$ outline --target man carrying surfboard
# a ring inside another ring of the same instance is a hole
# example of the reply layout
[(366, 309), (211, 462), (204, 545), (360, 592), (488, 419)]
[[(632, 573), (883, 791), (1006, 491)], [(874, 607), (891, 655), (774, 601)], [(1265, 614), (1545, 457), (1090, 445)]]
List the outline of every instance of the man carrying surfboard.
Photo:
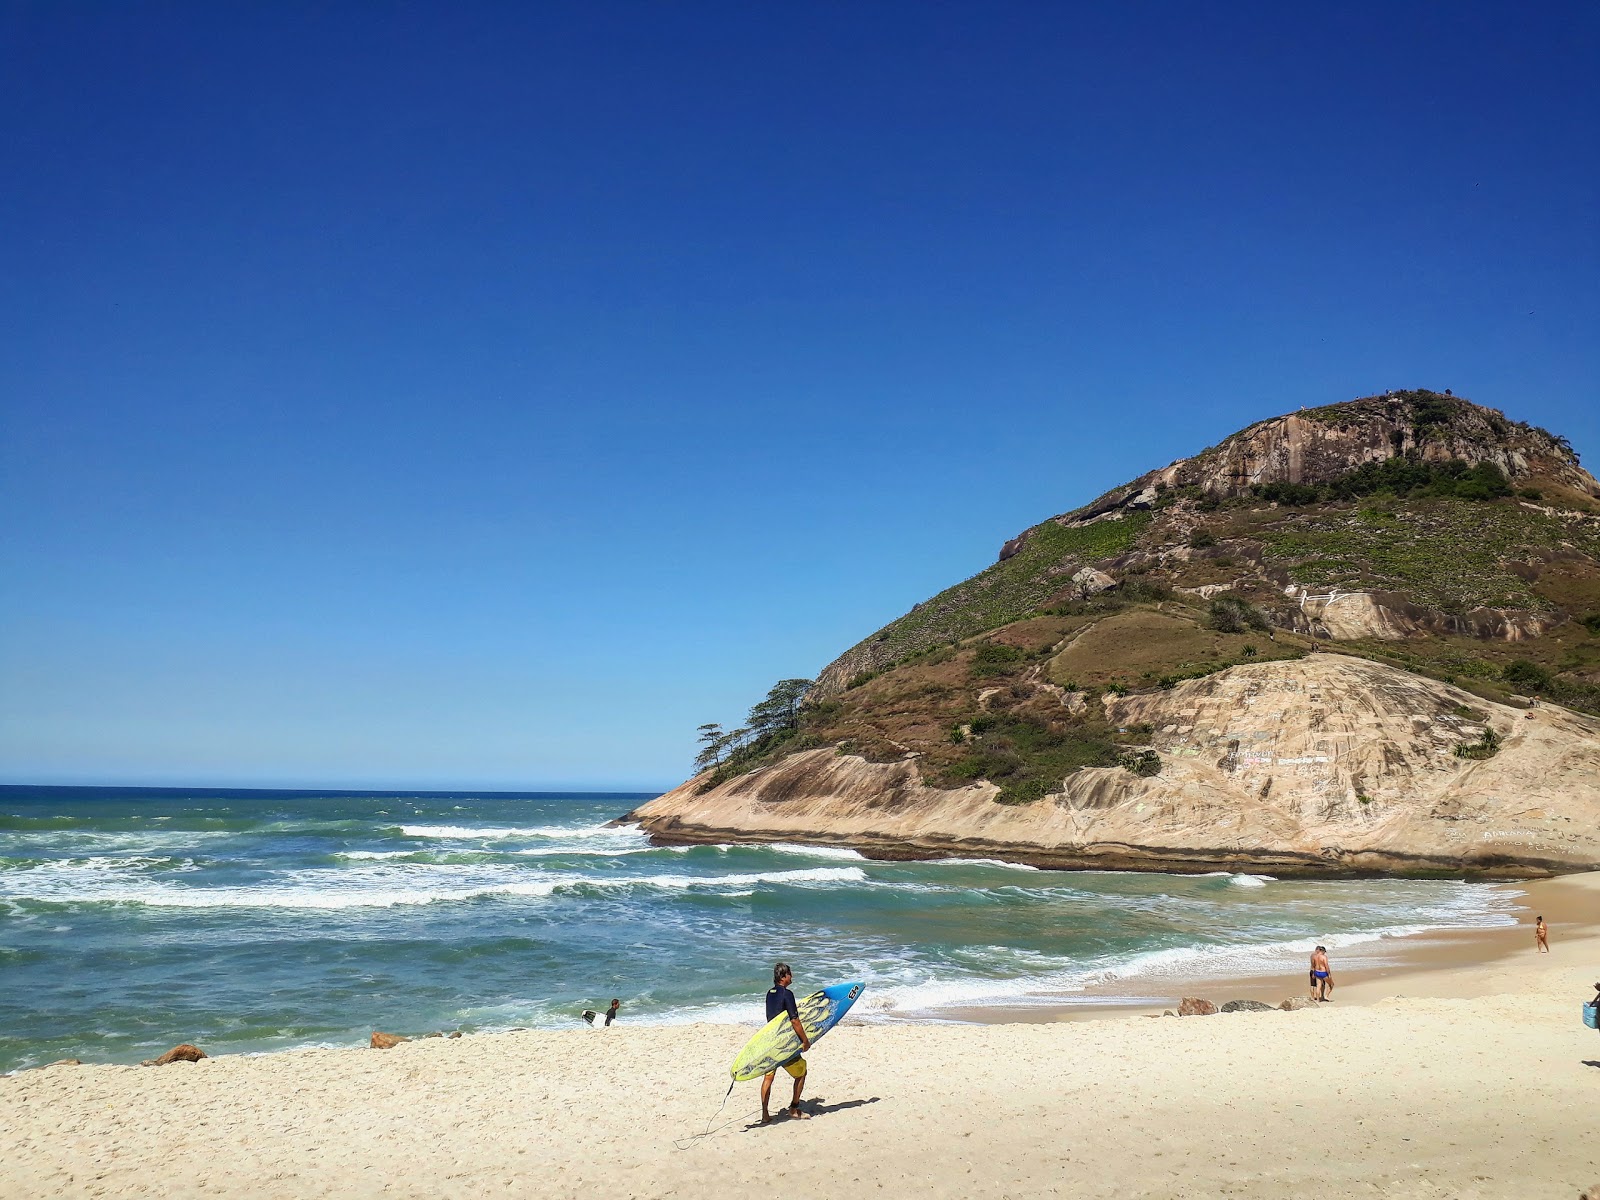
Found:
[[(793, 978), (789, 965), (778, 961), (773, 972), (774, 987), (766, 994), (766, 1014), (769, 1022), (785, 1012), (799, 1040), (802, 1053), (810, 1048), (810, 1041), (800, 1020), (797, 1002), (789, 986)], [(793, 1078), (794, 1084), (792, 1101), (787, 1113), (794, 1119), (808, 1119), (810, 1115), (799, 1107), (808, 1066), (800, 1053), (779, 1066)], [(761, 1088), (762, 1124), (770, 1124), (769, 1099), (776, 1073), (776, 1068), (764, 1075)]]

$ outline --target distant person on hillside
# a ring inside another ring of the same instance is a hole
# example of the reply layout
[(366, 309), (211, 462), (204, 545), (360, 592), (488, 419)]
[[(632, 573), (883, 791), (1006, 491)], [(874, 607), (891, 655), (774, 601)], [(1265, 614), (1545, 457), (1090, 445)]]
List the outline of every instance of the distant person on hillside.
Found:
[(618, 1013), (620, 1006), (620, 1000), (613, 997), (605, 1014), (605, 1026), (610, 1026), (614, 1021)]
[[(786, 1013), (800, 1042), (802, 1052), (810, 1048), (810, 1041), (799, 1019), (797, 1002), (789, 986), (792, 981), (792, 972), (785, 962), (777, 962), (773, 974), (774, 986), (766, 995), (766, 1014), (769, 1022), (782, 1013)], [(807, 1071), (805, 1059), (799, 1054), (780, 1067), (794, 1079), (792, 1100), (787, 1114), (796, 1119), (806, 1119), (811, 1115), (801, 1110), (800, 1101)], [(776, 1072), (775, 1070), (764, 1075), (761, 1088), (762, 1124), (770, 1124), (769, 1098)]]
[(1328, 993), (1333, 989), (1331, 970), (1325, 946), (1318, 945), (1311, 956), (1310, 963), (1312, 990), (1312, 1000), (1328, 1002), (1331, 998)]
[(1548, 928), (1541, 915), (1538, 915), (1534, 931), (1536, 942), (1536, 950), (1540, 953), (1549, 953), (1548, 936)]

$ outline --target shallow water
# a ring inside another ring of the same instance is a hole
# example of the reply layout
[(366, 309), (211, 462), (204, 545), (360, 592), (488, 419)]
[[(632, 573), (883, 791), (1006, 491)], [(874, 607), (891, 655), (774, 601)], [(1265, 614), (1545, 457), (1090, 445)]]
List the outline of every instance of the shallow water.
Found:
[(1342, 966), (1383, 957), (1385, 938), (1424, 930), (1514, 924), (1504, 889), (1452, 881), (1277, 881), (1263, 876), (1048, 872), (993, 862), (873, 863), (847, 850), (792, 845), (653, 847), (637, 831), (605, 825), (644, 797), (59, 789), (0, 787), (0, 1072), (64, 1057), (129, 1063), (189, 1040), (214, 1053), (362, 1043), (373, 1028), (404, 1032), (577, 1026), (579, 1011), (621, 997), (625, 1022), (758, 1021), (774, 958), (793, 962), (799, 989), (855, 978), (870, 984), (855, 1013), (867, 1020), (947, 1020), (955, 1009), (1069, 1004), (1088, 985), (1117, 981), (1132, 992), (1199, 975), (1297, 974), (1317, 941), (1339, 951)]

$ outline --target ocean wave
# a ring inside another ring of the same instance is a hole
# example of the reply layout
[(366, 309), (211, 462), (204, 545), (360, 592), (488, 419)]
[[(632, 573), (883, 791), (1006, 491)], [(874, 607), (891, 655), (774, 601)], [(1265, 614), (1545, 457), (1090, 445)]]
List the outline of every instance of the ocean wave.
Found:
[(778, 842), (759, 847), (777, 853), (832, 859), (854, 861), (865, 861), (865, 856), (853, 848)]
[(839, 868), (820, 867), (787, 871), (760, 872), (711, 876), (661, 875), (611, 880), (583, 880), (586, 885), (614, 886), (641, 885), (670, 889), (701, 887), (742, 887), (767, 883), (784, 883), (860, 882), (866, 879), (865, 871), (855, 867)]
[(474, 827), (454, 825), (414, 824), (398, 826), (399, 831), (403, 836), (447, 840), (496, 840), (516, 838), (584, 839), (595, 838), (637, 840), (641, 835), (634, 829), (609, 827), (605, 825), (577, 827), (563, 826), (507, 827)]
[(586, 891), (649, 888), (665, 890), (751, 888), (763, 884), (795, 884), (853, 882), (865, 877), (860, 868), (826, 868), (705, 876), (669, 874), (623, 877), (541, 875), (531, 878), (521, 868), (462, 868), (422, 863), (379, 862), (372, 866), (301, 871), (291, 878), (241, 886), (181, 887), (130, 874), (83, 868), (81, 864), (55, 864), (35, 869), (30, 879), (17, 872), (2, 881), (0, 900), (53, 904), (134, 904), (163, 908), (349, 909), (470, 901), (493, 897), (548, 897), (558, 893), (580, 895)]
[(1032, 865), (991, 858), (961, 858), (957, 857), (927, 860), (933, 865), (970, 866), (987, 866), (1026, 871), (1039, 871), (1043, 869)]

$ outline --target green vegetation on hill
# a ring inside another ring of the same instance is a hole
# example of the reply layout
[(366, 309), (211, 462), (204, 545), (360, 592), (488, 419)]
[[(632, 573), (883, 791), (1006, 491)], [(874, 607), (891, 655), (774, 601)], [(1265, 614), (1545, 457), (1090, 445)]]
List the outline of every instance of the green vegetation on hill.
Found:
[(1486, 462), (1471, 466), (1462, 461), (1427, 462), (1404, 457), (1395, 457), (1379, 462), (1370, 462), (1329, 483), (1319, 485), (1273, 482), (1256, 486), (1253, 490), (1258, 498), (1296, 507), (1304, 507), (1321, 502), (1384, 494), (1400, 497), (1412, 496), (1453, 497), (1468, 500), (1489, 500), (1512, 495), (1512, 489), (1500, 467)]
[(1082, 526), (1066, 526), (1050, 520), (1030, 530), (1017, 553), (923, 603), (879, 633), (876, 640), (883, 644), (877, 661), (893, 664), (938, 644), (958, 640), (1011, 622), (1034, 610), (1069, 585), (1070, 573), (1053, 570), (1067, 565), (1080, 566), (1116, 556), (1131, 548), (1151, 522), (1150, 513), (1134, 513), (1117, 520), (1105, 520)]
[(1235, 523), (1235, 529), (1262, 542), (1270, 565), (1286, 566), (1296, 580), (1312, 587), (1369, 588), (1405, 592), (1419, 604), (1458, 614), (1477, 607), (1512, 607), (1546, 611), (1551, 605), (1539, 596), (1528, 579), (1507, 565), (1535, 554), (1555, 554), (1571, 548), (1591, 557), (1600, 556), (1600, 526), (1531, 510), (1513, 502), (1486, 504), (1446, 498), (1373, 505), (1357, 509), (1335, 504), (1280, 520), (1265, 514)]

